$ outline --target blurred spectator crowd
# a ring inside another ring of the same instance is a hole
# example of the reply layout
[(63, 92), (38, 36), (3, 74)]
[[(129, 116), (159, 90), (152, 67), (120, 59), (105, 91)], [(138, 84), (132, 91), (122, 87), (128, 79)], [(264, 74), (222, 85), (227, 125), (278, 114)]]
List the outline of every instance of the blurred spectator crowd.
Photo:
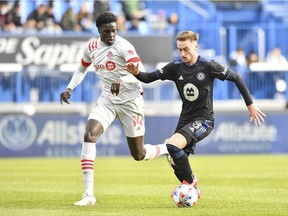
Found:
[[(282, 72), (278, 72), (274, 71), (269, 73), (251, 73), (251, 64), (256, 63), (263, 62), (270, 63), (270, 65), (276, 65), (287, 64), (288, 62), (287, 58), (282, 54), (282, 50), (278, 47), (275, 47), (268, 51), (265, 59), (260, 59), (258, 53), (252, 50), (247, 54), (244, 49), (239, 46), (234, 52), (230, 53), (229, 63), (229, 67), (241, 75), (249, 87), (252, 92), (252, 94), (258, 98), (266, 98), (264, 97), (273, 98), (279, 98), (284, 97), (285, 92), (287, 88), (288, 82), (288, 73)], [(235, 87), (231, 90), (232, 98), (240, 98), (240, 94)], [(257, 79), (258, 83), (254, 83)], [(288, 108), (288, 102), (287, 105)]]
[(142, 34), (146, 34), (158, 32), (172, 33), (172, 34), (176, 33), (179, 20), (177, 13), (166, 14), (164, 10), (161, 9), (157, 14), (151, 14), (150, 10), (145, 8), (145, 3), (137, 0), (132, 1), (126, 0), (113, 1), (113, 3), (108, 0), (86, 1), (78, 1), (78, 7), (73, 7), (73, 1), (66, 0), (61, 2), (67, 4), (67, 6), (59, 18), (55, 16), (55, 4), (60, 2), (54, 1), (43, 1), (35, 5), (35, 7), (28, 13), (26, 17), (23, 17), (23, 3), (21, 6), (21, 1), (13, 0), (15, 1), (0, 1), (0, 27), (2, 32), (25, 33), (61, 33), (65, 31), (79, 32), (98, 33), (95, 24), (95, 20), (100, 13), (107, 11), (113, 12), (118, 18), (118, 31)]

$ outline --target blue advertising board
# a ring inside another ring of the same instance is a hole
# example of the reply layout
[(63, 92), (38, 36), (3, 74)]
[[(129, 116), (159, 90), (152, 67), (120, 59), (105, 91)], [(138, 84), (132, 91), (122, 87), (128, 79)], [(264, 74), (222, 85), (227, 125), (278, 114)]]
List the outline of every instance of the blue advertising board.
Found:
[[(86, 117), (74, 114), (38, 114), (31, 116), (20, 114), (0, 115), (0, 157), (29, 157), (33, 156), (58, 157), (69, 157), (80, 156), (81, 148), (86, 122)], [(265, 123), (261, 126), (256, 127), (248, 118), (247, 113), (235, 112), (229, 113), (217, 113), (216, 118), (214, 131), (205, 139), (198, 143), (196, 149), (196, 154), (229, 154), (252, 153), (288, 153), (288, 132), (287, 134), (288, 117), (288, 113), (269, 113)], [(130, 155), (124, 131), (118, 120), (116, 120), (99, 139), (97, 145), (97, 156), (115, 156)], [(172, 134), (177, 123), (178, 116), (146, 116), (146, 124), (145, 143), (153, 144), (157, 144), (161, 143)]]

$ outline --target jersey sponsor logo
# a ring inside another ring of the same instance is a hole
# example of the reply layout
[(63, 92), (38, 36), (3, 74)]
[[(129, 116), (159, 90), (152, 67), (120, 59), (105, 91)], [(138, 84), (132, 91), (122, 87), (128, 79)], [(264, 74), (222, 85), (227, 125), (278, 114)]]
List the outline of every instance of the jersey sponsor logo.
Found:
[(105, 65), (105, 67), (103, 64), (99, 64), (95, 66), (94, 65), (95, 70), (102, 70), (107, 69), (105, 70), (111, 71), (115, 69), (116, 68), (116, 64), (112, 61), (107, 61)]
[(105, 69), (105, 66), (103, 64), (99, 64), (99, 65), (94, 66), (95, 70)]
[(183, 76), (182, 75), (177, 79), (179, 80), (183, 80)]
[(109, 70), (110, 71), (115, 69), (116, 68), (116, 64), (112, 61), (107, 61), (105, 65), (107, 70)]
[(193, 101), (197, 99), (199, 95), (199, 91), (197, 87), (193, 84), (191, 83), (187, 83), (183, 88), (183, 93), (185, 97), (188, 101)]
[(5, 117), (0, 121), (0, 141), (6, 148), (14, 151), (18, 151), (26, 149), (35, 141), (37, 134), (37, 129), (35, 124), (33, 120), (29, 117), (25, 115), (9, 115)]
[(205, 79), (205, 74), (203, 72), (199, 72), (197, 75), (197, 79), (201, 81)]

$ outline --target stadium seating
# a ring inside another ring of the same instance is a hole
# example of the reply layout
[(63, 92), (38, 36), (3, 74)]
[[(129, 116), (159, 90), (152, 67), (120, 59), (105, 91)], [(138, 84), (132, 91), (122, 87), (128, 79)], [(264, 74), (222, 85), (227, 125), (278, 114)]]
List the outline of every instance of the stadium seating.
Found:
[[(229, 60), (229, 54), (237, 49), (237, 47), (242, 47), (247, 54), (253, 50), (258, 52), (260, 60), (264, 61), (268, 51), (274, 47), (280, 47), (284, 56), (288, 57), (288, 4), (286, 0), (278, 1), (269, 0), (265, 1), (224, 1), (214, 0), (166, 1), (154, 1), (145, 1), (145, 7), (150, 10), (150, 14), (156, 14), (164, 11), (166, 16), (173, 12), (180, 14), (179, 31), (189, 29), (200, 33), (200, 51), (209, 57), (217, 59), (221, 59), (221, 63), (228, 64)], [(0, 102), (15, 102), (38, 101), (42, 102), (59, 101), (59, 93), (65, 88), (71, 77), (72, 73), (65, 73), (61, 72), (57, 69), (48, 69), (42, 68), (36, 73), (24, 67), (23, 71), (6, 72), (5, 69), (0, 67)], [(254, 72), (249, 73), (247, 83), (254, 97), (261, 99), (272, 99), (279, 95), (276, 89), (275, 81), (280, 77), (287, 82), (287, 72), (283, 71), (278, 73), (270, 72), (266, 73)], [(90, 72), (85, 80), (85, 85), (80, 85), (75, 92), (72, 101), (94, 102), (99, 93), (99, 79)], [(180, 98), (177, 96), (176, 89), (172, 83), (158, 83), (150, 87), (144, 85), (145, 91), (145, 100), (176, 100)], [(234, 93), (236, 88), (228, 83), (221, 84), (216, 81), (214, 95), (217, 100), (235, 99), (240, 98), (240, 94)], [(73, 1), (69, 5), (68, 1), (54, 1), (55, 7), (55, 16), (58, 21), (69, 6), (76, 10), (80, 8), (82, 1)], [(30, 12), (40, 3), (48, 4), (48, 0), (40, 0), (34, 1), (22, 0), (20, 3), (23, 22)], [(119, 10), (119, 0), (114, 1), (110, 1), (112, 10), (113, 11)], [(0, 36), (8, 38), (14, 33), (8, 34), (4, 33)], [(71, 33), (63, 32), (63, 37), (71, 35)], [(93, 1), (89, 1), (91, 9)], [(280, 94), (285, 97), (284, 92)]]

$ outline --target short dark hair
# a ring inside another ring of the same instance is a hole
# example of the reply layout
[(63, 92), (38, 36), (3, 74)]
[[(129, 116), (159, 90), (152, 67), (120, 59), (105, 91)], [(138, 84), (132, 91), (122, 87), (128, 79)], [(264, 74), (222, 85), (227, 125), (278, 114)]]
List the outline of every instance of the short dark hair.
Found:
[(96, 25), (98, 29), (100, 27), (104, 24), (112, 23), (113, 22), (117, 22), (117, 18), (113, 13), (109, 12), (105, 12), (101, 14), (97, 17), (96, 21)]

